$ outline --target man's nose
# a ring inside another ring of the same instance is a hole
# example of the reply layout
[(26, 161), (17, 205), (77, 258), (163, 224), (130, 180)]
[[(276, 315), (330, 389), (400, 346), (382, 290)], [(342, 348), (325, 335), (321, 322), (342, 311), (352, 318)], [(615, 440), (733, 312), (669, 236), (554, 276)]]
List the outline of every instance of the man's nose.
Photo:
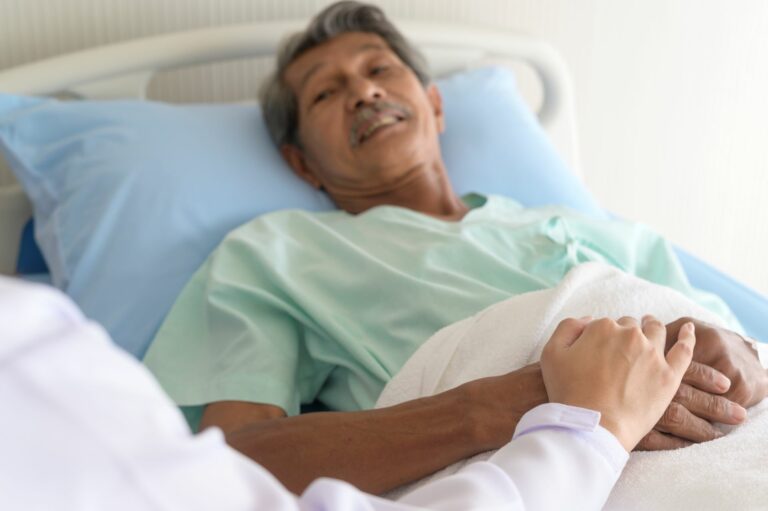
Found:
[(365, 105), (384, 99), (386, 94), (382, 87), (374, 81), (364, 78), (356, 78), (350, 81), (350, 93), (348, 101), (348, 108), (355, 111)]

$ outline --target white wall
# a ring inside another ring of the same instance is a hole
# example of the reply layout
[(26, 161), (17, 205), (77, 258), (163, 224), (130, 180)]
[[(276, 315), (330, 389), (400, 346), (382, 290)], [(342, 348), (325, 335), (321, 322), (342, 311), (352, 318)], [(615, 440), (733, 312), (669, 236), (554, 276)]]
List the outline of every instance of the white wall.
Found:
[[(398, 18), (448, 21), (520, 30), (547, 39), (563, 53), (573, 73), (582, 144), (582, 166), (589, 185), (604, 206), (625, 217), (646, 222), (673, 240), (763, 293), (768, 294), (768, 161), (768, 3), (761, 0), (506, 0), (381, 0), (377, 2)], [(98, 44), (187, 28), (259, 20), (308, 16), (329, 1), (277, 0), (0, 0), (0, 69)], [(247, 95), (253, 91), (244, 67), (236, 65), (172, 74), (154, 84), (156, 95), (186, 100)], [(220, 77), (226, 73), (238, 73), (245, 85), (233, 90)]]

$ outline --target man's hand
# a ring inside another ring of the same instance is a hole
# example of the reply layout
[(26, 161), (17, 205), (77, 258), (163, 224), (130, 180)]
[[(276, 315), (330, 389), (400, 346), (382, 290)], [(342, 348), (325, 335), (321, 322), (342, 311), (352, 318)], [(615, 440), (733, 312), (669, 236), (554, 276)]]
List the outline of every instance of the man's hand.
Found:
[(673, 449), (718, 438), (723, 434), (711, 423), (740, 424), (746, 417), (745, 407), (754, 405), (765, 397), (768, 390), (768, 375), (750, 346), (737, 334), (693, 318), (681, 318), (667, 325), (667, 350), (673, 343), (682, 324), (691, 320), (696, 329), (697, 342), (692, 363), (675, 398), (657, 425), (636, 447), (641, 450), (654, 450)]
[(698, 362), (692, 362), (688, 368), (675, 396), (662, 417), (651, 432), (646, 435), (637, 446), (636, 450), (666, 450), (684, 447), (692, 444), (713, 440), (722, 436), (722, 432), (711, 423), (715, 422), (730, 424), (739, 424), (745, 419), (746, 411), (739, 405), (730, 401), (721, 395), (730, 388), (730, 380), (718, 371)]
[(694, 354), (694, 361), (710, 367), (720, 372), (730, 379), (732, 385), (723, 395), (730, 400), (737, 403), (746, 408), (755, 405), (768, 396), (768, 373), (762, 366), (755, 351), (738, 334), (705, 322), (689, 318), (682, 318), (667, 325), (667, 349), (672, 345), (679, 329), (685, 322), (689, 321), (693, 322), (696, 330), (697, 344)]

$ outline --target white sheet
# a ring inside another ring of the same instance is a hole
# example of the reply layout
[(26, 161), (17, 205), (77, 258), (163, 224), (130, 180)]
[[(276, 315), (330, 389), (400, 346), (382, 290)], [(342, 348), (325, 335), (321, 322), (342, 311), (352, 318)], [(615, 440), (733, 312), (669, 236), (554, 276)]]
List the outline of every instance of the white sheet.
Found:
[[(501, 374), (538, 360), (543, 346), (559, 322), (566, 317), (596, 316), (617, 318), (625, 315), (639, 317), (650, 312), (666, 323), (686, 314), (721, 325), (720, 318), (690, 301), (680, 293), (622, 273), (616, 269), (597, 263), (588, 263), (573, 269), (556, 288), (521, 295), (492, 306), (476, 315), (439, 331), (418, 350), (384, 390), (376, 406), (381, 407), (440, 392), (477, 378)], [(656, 510), (703, 509), (765, 509), (768, 505), (768, 473), (760, 468), (768, 457), (768, 400), (752, 409), (747, 423), (718, 440), (676, 451), (633, 454), (605, 509), (649, 509)], [(414, 485), (455, 472), (468, 461), (453, 465)], [(485, 453), (472, 459), (486, 459), (491, 453)], [(400, 494), (414, 486), (395, 491), (391, 496)]]

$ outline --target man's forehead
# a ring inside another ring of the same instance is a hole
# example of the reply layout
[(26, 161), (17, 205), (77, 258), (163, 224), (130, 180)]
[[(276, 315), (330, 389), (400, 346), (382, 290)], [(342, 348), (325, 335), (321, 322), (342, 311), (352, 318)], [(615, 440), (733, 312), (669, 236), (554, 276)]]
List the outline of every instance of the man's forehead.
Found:
[(359, 32), (348, 32), (335, 37), (305, 52), (288, 65), (285, 71), (285, 78), (288, 84), (296, 91), (300, 90), (315, 73), (330, 64), (343, 62), (360, 54), (371, 51), (392, 51), (385, 41), (378, 34)]

